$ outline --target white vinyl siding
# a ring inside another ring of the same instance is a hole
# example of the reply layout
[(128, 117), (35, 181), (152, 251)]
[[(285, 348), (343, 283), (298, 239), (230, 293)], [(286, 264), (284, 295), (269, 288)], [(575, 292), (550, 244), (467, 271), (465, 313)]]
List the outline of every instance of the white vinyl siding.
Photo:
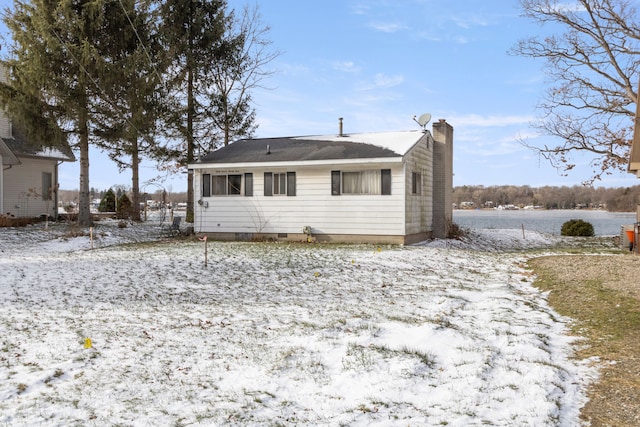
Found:
[[(405, 178), (405, 190), (406, 234), (409, 235), (426, 231), (432, 231), (433, 227), (432, 217), (433, 213), (433, 151), (434, 143), (430, 134), (426, 134), (421, 140), (405, 157), (405, 167), (407, 172)], [(420, 188), (420, 193), (413, 193), (414, 184)], [(419, 183), (414, 181), (419, 178)]]
[[(391, 181), (391, 196), (359, 194), (355, 195), (344, 194), (339, 197), (331, 196), (331, 171), (336, 168), (330, 166), (307, 167), (294, 171), (267, 171), (256, 168), (252, 169), (255, 188), (265, 188), (265, 179), (274, 179), (274, 174), (287, 174), (288, 181), (294, 180), (295, 197), (279, 197), (265, 196), (262, 191), (254, 193), (253, 198), (208, 198), (209, 208), (196, 206), (195, 232), (274, 233), (301, 233), (304, 226), (311, 226), (314, 233), (329, 234), (372, 235), (403, 235), (405, 227), (404, 222), (404, 173), (402, 164), (399, 160), (396, 164), (371, 165), (371, 169), (390, 169)], [(201, 179), (202, 173), (195, 173), (196, 181)], [(340, 168), (348, 172), (348, 167), (341, 164)], [(214, 174), (215, 171), (204, 170), (201, 172)], [(202, 188), (200, 183), (196, 182), (195, 189)], [(356, 167), (351, 171), (359, 171), (362, 167)]]
[[(38, 217), (45, 214), (55, 217), (57, 213), (55, 202), (56, 196), (52, 193), (55, 191), (56, 161), (52, 160), (28, 158), (20, 158), (21, 165), (13, 167), (4, 171), (4, 200), (3, 213), (9, 213), (18, 217)], [(43, 186), (43, 174), (49, 174), (51, 178), (51, 199), (47, 200), (43, 196), (48, 191)]]

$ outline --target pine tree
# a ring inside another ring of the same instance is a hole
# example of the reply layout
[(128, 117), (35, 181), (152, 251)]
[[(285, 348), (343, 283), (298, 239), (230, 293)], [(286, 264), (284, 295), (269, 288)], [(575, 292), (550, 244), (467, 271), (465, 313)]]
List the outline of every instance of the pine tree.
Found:
[[(27, 125), (27, 135), (32, 138), (45, 139), (47, 144), (59, 144), (65, 134), (70, 135), (72, 144), (79, 152), (80, 167), (79, 188), (79, 212), (78, 221), (81, 226), (91, 224), (89, 180), (89, 160), (90, 128), (92, 117), (92, 100), (95, 95), (98, 77), (98, 57), (94, 46), (104, 19), (103, 2), (82, 0), (71, 2), (44, 0), (33, 0), (29, 1), (15, 0), (13, 12), (9, 9), (2, 19), (10, 30), (13, 42), (9, 50), (9, 57), (4, 63), (9, 72), (9, 84), (3, 86), (0, 95), (14, 121)], [(41, 119), (32, 121), (36, 117)]]
[[(194, 161), (197, 154), (203, 154), (220, 141), (220, 136), (213, 133), (207, 117), (208, 105), (203, 104), (204, 100), (210, 97), (212, 70), (212, 64), (219, 61), (227, 55), (230, 50), (225, 35), (227, 17), (225, 12), (226, 0), (166, 0), (160, 7), (161, 23), (161, 32), (171, 63), (168, 82), (172, 91), (170, 99), (172, 115), (168, 119), (169, 126), (177, 131), (174, 136), (186, 141), (173, 152), (178, 155), (178, 164), (185, 166)], [(193, 176), (188, 174), (187, 203), (187, 220), (192, 222), (194, 197), (193, 188)]]
[(140, 219), (139, 167), (142, 156), (153, 157), (160, 147), (154, 135), (156, 122), (162, 108), (162, 64), (159, 45), (151, 11), (150, 4), (131, 0), (119, 0), (105, 2), (105, 12), (108, 17), (104, 22), (103, 32), (105, 36), (97, 48), (101, 58), (103, 71), (102, 90), (98, 110), (101, 120), (95, 133), (103, 139), (101, 145), (121, 169), (130, 168), (132, 172), (132, 217), (136, 220)]

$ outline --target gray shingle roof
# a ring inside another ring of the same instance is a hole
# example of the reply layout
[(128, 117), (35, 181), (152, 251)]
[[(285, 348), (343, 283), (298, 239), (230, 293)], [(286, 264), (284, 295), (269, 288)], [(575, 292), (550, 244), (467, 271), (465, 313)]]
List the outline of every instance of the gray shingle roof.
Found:
[(268, 138), (239, 140), (204, 156), (198, 162), (202, 163), (234, 163), (245, 162), (249, 163), (270, 162), (309, 161), (320, 160), (354, 159), (397, 157), (403, 156), (389, 149), (370, 144), (346, 141), (303, 139), (286, 137), (284, 138)]
[(27, 138), (25, 133), (17, 126), (13, 126), (13, 138), (2, 138), (3, 141), (10, 150), (17, 156), (23, 156), (47, 158), (69, 161), (75, 161), (75, 157), (70, 147), (67, 145), (60, 147), (47, 147), (34, 143)]

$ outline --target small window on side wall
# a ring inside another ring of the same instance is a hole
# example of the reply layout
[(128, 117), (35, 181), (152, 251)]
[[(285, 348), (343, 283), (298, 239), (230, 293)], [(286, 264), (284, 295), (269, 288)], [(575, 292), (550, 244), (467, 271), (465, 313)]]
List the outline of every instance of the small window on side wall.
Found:
[(47, 172), (43, 172), (42, 175), (42, 200), (52, 200), (53, 187), (52, 180), (52, 174)]
[(381, 172), (381, 194), (384, 195), (391, 195), (391, 170), (389, 169), (382, 169)]
[(416, 195), (420, 195), (421, 193), (422, 181), (421, 173), (416, 172), (412, 172), (411, 193)]

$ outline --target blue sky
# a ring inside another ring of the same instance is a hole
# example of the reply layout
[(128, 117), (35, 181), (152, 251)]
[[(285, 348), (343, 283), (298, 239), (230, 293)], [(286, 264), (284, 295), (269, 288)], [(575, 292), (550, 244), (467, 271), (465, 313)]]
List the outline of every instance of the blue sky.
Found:
[[(283, 52), (271, 65), (278, 72), (264, 83), (270, 88), (253, 91), (259, 126), (256, 137), (290, 136), (337, 133), (339, 116), (344, 118), (344, 129), (347, 133), (417, 129), (412, 117), (427, 112), (436, 120), (444, 118), (454, 127), (454, 185), (492, 185), (569, 186), (579, 184), (591, 175), (588, 157), (576, 158), (577, 168), (567, 177), (562, 176), (543, 159), (517, 142), (519, 138), (528, 138), (530, 143), (545, 142), (554, 145), (554, 140), (538, 136), (530, 124), (538, 114), (536, 107), (548, 85), (541, 60), (511, 56), (507, 52), (520, 39), (549, 32), (552, 28), (541, 27), (521, 17), (516, 1), (492, 0), (326, 0), (320, 1), (264, 0), (257, 3), (264, 24), (271, 27), (269, 34), (273, 48)], [(90, 185), (101, 190), (115, 184), (130, 185), (130, 173), (120, 173), (106, 156), (94, 150), (90, 159)], [(78, 163), (60, 166), (60, 182), (63, 189), (78, 188)], [(637, 185), (640, 181), (631, 174), (623, 173), (606, 177), (595, 185), (611, 187)], [(178, 174), (160, 184), (172, 191), (186, 190), (186, 174)], [(158, 175), (153, 164), (145, 163), (141, 171), (142, 182)], [(251, 3), (230, 0), (232, 6), (238, 8)]]

